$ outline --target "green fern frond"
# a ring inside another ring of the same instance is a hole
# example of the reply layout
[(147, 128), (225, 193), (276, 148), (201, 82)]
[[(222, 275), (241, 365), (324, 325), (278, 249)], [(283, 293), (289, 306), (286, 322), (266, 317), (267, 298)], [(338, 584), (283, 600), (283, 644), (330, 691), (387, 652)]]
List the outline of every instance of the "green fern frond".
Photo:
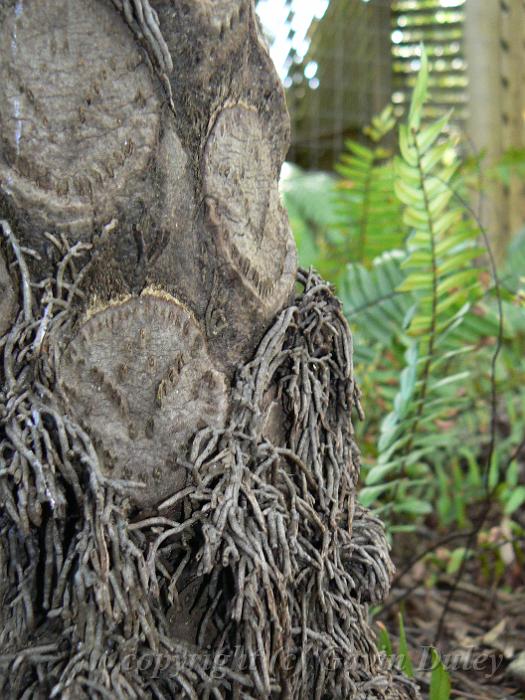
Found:
[(346, 275), (342, 278), (339, 291), (347, 317), (356, 333), (368, 342), (377, 341), (388, 347), (402, 331), (407, 314), (413, 303), (412, 295), (398, 290), (405, 277), (401, 265), (406, 256), (404, 252), (393, 250), (375, 259), (370, 270), (360, 263), (349, 264), (346, 269)]
[[(368, 472), (367, 485), (375, 485), (382, 479), (419, 476), (430, 471), (426, 459), (428, 452), (446, 448), (449, 436), (437, 427), (440, 420), (444, 420), (451, 405), (457, 407), (462, 403), (456, 388), (468, 379), (468, 372), (453, 369), (463, 348), (452, 343), (445, 347), (444, 339), (458, 331), (470, 316), (472, 305), (482, 297), (481, 270), (475, 263), (485, 251), (477, 245), (478, 228), (465, 213), (455, 192), (459, 162), (450, 139), (446, 137), (450, 113), (429, 124), (423, 124), (423, 109), (428, 96), (428, 60), (423, 49), (421, 68), (413, 94), (407, 123), (400, 126), (399, 135), (400, 156), (395, 159), (395, 192), (403, 206), (403, 222), (411, 231), (407, 241), (407, 254), (400, 267), (407, 274), (397, 288), (398, 292), (413, 295), (414, 311), (406, 330), (408, 341), (405, 362), (392, 410), (382, 423), (377, 464)], [(413, 510), (426, 508), (425, 489), (415, 489)], [(394, 503), (401, 503), (398, 493)]]
[(335, 203), (335, 219), (333, 227), (334, 234), (340, 245), (334, 245), (333, 256), (368, 265), (382, 252), (403, 246), (404, 233), (399, 203), (394, 193), (394, 173), (390, 150), (381, 144), (396, 125), (392, 107), (388, 106), (383, 112), (372, 120), (372, 124), (364, 130), (371, 142), (371, 147), (367, 147), (356, 141), (350, 139), (345, 142), (346, 150), (336, 168), (342, 179), (338, 182)]

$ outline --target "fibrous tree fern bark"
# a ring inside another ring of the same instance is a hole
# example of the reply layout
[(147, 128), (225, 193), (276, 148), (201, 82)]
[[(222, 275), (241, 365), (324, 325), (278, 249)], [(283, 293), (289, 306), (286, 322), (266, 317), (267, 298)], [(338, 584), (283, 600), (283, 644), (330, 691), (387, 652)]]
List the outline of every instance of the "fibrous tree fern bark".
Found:
[[(351, 339), (336, 298), (315, 274), (297, 273), (294, 246), (276, 188), (289, 130), (283, 94), (266, 51), (251, 1), (1, 0), (0, 5), (0, 250), (2, 386), (0, 413), (0, 597), (0, 687), (4, 697), (170, 698), (175, 697), (416, 697), (411, 683), (380, 663), (366, 620), (366, 603), (385, 597), (392, 570), (380, 524), (354, 503), (359, 461), (349, 414), (360, 405), (353, 377)], [(303, 291), (295, 298), (296, 279)]]

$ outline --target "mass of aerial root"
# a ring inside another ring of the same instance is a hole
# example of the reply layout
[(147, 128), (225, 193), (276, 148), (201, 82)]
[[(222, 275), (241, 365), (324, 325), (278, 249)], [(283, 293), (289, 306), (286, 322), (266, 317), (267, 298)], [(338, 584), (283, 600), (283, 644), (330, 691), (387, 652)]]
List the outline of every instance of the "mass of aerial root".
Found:
[[(314, 272), (298, 272), (301, 291), (294, 305), (280, 312), (251, 361), (237, 372), (232, 393), (232, 410), (225, 430), (201, 429), (179, 463), (187, 468), (187, 485), (146, 516), (138, 515), (129, 496), (141, 485), (109, 478), (92, 439), (67, 411), (56, 376), (62, 347), (83, 306), (82, 282), (94, 253), (87, 244), (70, 245), (64, 236), (47, 236), (58, 260), (51, 277), (32, 280), (30, 258), (39, 254), (21, 246), (7, 222), (1, 223), (6, 256), (20, 289), (18, 314), (0, 342), (2, 382), (0, 398), (0, 694), (10, 698), (258, 698), (417, 698), (415, 688), (378, 653), (367, 618), (367, 603), (381, 601), (387, 594), (393, 570), (381, 523), (355, 502), (360, 457), (353, 438), (352, 413), (360, 413), (359, 392), (353, 376), (351, 337), (339, 303), (326, 283)], [(195, 643), (182, 640), (179, 621), (199, 611)], [(280, 439), (274, 439), (267, 420), (269, 399), (279, 407)], [(188, 591), (193, 595), (193, 611), (187, 609)]]

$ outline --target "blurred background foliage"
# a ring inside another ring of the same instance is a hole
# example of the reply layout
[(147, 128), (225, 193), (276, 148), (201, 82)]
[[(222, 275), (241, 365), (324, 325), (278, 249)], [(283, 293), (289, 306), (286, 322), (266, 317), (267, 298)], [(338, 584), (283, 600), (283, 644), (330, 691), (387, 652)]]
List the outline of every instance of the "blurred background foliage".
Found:
[[(401, 571), (394, 584), (403, 592), (380, 613), (401, 650), (407, 644), (404, 628), (387, 612), (410, 594), (412, 620), (432, 618), (437, 636), (429, 638), (429, 623), (412, 622), (412, 635), (421, 645), (436, 642), (462, 578), (469, 577), (469, 596), (449, 629), (448, 649), (464, 643), (467, 618), (480, 627), (496, 623), (483, 639), (497, 640), (505, 625), (500, 619), (525, 586), (525, 66), (525, 3), (521, 0), (308, 0), (259, 0), (258, 9), (278, 71), (283, 79), (292, 123), (292, 144), (281, 176), (281, 190), (303, 267), (315, 266), (334, 285), (353, 333), (356, 370), (367, 418), (355, 427), (362, 456), (360, 501), (381, 515), (394, 548), (393, 557)], [(480, 690), (455, 673), (454, 681), (473, 697), (510, 697), (508, 688)], [(485, 586), (491, 589), (491, 611), (478, 604)], [(525, 629), (517, 617), (515, 632), (525, 649)], [(449, 698), (450, 686), (443, 696), (431, 694), (437, 678), (427, 678), (431, 697)], [(509, 660), (515, 647), (504, 648)], [(463, 630), (456, 640), (454, 624)]]

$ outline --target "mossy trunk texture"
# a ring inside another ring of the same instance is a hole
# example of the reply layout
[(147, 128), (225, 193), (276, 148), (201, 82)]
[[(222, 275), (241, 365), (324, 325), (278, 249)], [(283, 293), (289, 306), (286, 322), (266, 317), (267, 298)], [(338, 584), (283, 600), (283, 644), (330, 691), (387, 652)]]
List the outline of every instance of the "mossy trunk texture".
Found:
[(314, 273), (297, 270), (295, 247), (278, 195), (278, 177), (288, 144), (289, 125), (283, 92), (266, 49), (251, 0), (0, 0), (0, 422), (0, 694), (6, 698), (418, 698), (416, 687), (379, 655), (367, 619), (367, 604), (386, 598), (393, 570), (381, 524), (355, 501), (360, 457), (353, 438), (352, 413), (360, 413), (359, 392), (353, 376), (351, 335), (331, 288)]

